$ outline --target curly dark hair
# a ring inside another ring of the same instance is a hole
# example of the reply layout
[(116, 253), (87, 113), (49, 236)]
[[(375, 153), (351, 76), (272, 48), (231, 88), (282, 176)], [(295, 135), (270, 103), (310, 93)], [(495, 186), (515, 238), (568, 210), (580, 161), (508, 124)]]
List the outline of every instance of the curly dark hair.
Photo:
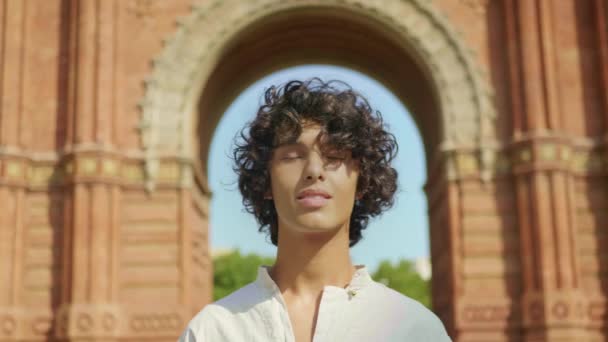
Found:
[(354, 246), (362, 237), (362, 230), (366, 228), (370, 217), (375, 217), (393, 205), (397, 184), (397, 171), (390, 166), (399, 149), (394, 136), (385, 129), (380, 112), (372, 110), (367, 100), (343, 81), (335, 81), (324, 82), (317, 77), (304, 81), (290, 81), (280, 88), (273, 86), (266, 90), (264, 96), (265, 103), (261, 105), (255, 118), (244, 127), (239, 134), (242, 141), (235, 140), (235, 147), (233, 152), (234, 170), (238, 176), (238, 184), (246, 211), (253, 214), (260, 225), (259, 232), (269, 231), (272, 244), (278, 245), (278, 221), (274, 201), (264, 197), (270, 190), (270, 178), (268, 164), (272, 157), (273, 150), (282, 144), (295, 142), (301, 133), (303, 121), (320, 125), (323, 144), (333, 148), (349, 150), (353, 158), (359, 162), (359, 174), (357, 188), (358, 198), (355, 202), (350, 220), (349, 233), (349, 247)]

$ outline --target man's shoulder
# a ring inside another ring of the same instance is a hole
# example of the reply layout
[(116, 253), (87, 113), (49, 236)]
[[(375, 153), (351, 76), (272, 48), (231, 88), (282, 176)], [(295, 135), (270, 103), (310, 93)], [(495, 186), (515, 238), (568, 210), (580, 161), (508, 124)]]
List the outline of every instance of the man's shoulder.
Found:
[(191, 335), (201, 339), (203, 335), (209, 338), (214, 338), (218, 336), (226, 336), (226, 327), (238, 327), (248, 322), (247, 315), (266, 299), (260, 289), (256, 284), (252, 282), (226, 296), (221, 299), (206, 305), (191, 319), (180, 341), (191, 341), (185, 337)]
[(224, 297), (212, 303), (207, 304), (194, 318), (199, 320), (208, 319), (225, 318), (228, 316), (245, 312), (249, 310), (261, 302), (263, 298), (260, 288), (253, 282), (244, 286)]
[(386, 305), (387, 305), (396, 310), (412, 313), (429, 314), (434, 315), (431, 311), (418, 301), (407, 296), (379, 282), (374, 282), (373, 290), (376, 299)]
[(214, 306), (223, 308), (230, 311), (241, 311), (256, 305), (265, 298), (263, 290), (255, 282), (251, 282), (235, 291), (211, 304)]
[(420, 336), (420, 341), (427, 341), (426, 336), (434, 336), (439, 341), (450, 341), (446, 333), (444, 325), (435, 313), (419, 302), (381, 283), (376, 282), (374, 287), (377, 301), (379, 305), (384, 307), (384, 310), (388, 310), (392, 316), (402, 322), (401, 326), (407, 332), (407, 336)]

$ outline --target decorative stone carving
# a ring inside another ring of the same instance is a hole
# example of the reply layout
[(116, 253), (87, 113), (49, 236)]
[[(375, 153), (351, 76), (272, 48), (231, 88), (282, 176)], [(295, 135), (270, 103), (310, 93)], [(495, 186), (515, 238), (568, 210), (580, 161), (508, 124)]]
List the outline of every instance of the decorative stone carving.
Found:
[(528, 313), (531, 320), (532, 321), (537, 322), (542, 320), (544, 315), (543, 307), (542, 303), (538, 302), (531, 302), (528, 308)]
[(84, 332), (88, 332), (93, 326), (93, 319), (90, 315), (85, 313), (80, 313), (82, 314), (79, 314), (76, 321), (76, 325), (79, 331)]
[(568, 304), (562, 301), (557, 301), (559, 302), (554, 303), (552, 307), (552, 313), (556, 318), (560, 319), (564, 319), (568, 317), (570, 309), (569, 310)]
[(117, 323), (117, 319), (113, 314), (109, 313), (104, 313), (103, 315), (101, 324), (105, 331), (109, 332), (113, 331), (116, 327)]
[(29, 175), (29, 180), (32, 185), (37, 186), (44, 186), (49, 184), (53, 179), (54, 167), (50, 165), (38, 165), (31, 168)]
[(488, 5), (490, 0), (460, 0), (461, 2), (470, 8), (476, 13), (480, 15), (484, 15), (486, 13)]
[(115, 161), (111, 160), (104, 160), (102, 164), (102, 166), (103, 174), (109, 176), (114, 176), (117, 172), (117, 166)]
[(484, 151), (487, 164), (487, 169), (483, 170), (480, 167), (480, 160), (477, 153), (473, 151), (453, 151), (444, 155), (445, 164), (447, 169), (448, 180), (456, 180), (465, 177), (479, 177), (482, 181), (486, 181), (498, 175), (503, 175), (509, 173), (513, 164), (504, 151), (488, 149)]
[(22, 171), (22, 169), (20, 163), (14, 162), (10, 162), (6, 164), (6, 173), (8, 177), (15, 178), (19, 177)]
[(572, 150), (571, 148), (567, 146), (563, 146), (561, 150), (560, 157), (564, 162), (569, 162), (572, 154)]
[(519, 161), (523, 163), (529, 162), (530, 161), (532, 157), (532, 153), (530, 149), (531, 148), (523, 148), (519, 153)]
[(34, 320), (32, 324), (32, 329), (35, 335), (47, 335), (50, 330), (52, 326), (52, 319), (48, 317), (39, 317), (35, 319)]
[(505, 306), (479, 305), (481, 306), (469, 306), (464, 308), (464, 315), (465, 319), (471, 322), (490, 321), (488, 322), (497, 321), (506, 321), (509, 317), (511, 311), (509, 307)]
[(539, 155), (541, 160), (546, 161), (553, 161), (557, 159), (557, 148), (555, 145), (551, 144), (545, 144), (547, 145), (542, 145), (539, 149)]
[(65, 305), (61, 307), (55, 315), (55, 334), (57, 338), (64, 339), (75, 337), (84, 338), (89, 338), (105, 336), (115, 336), (119, 333), (123, 324), (120, 324), (122, 315), (121, 316), (122, 307), (115, 305), (101, 304), (97, 305), (91, 304), (75, 304), (71, 305)]
[[(90, 181), (95, 178), (100, 182), (116, 182), (123, 184), (140, 186), (145, 185), (145, 165), (142, 157), (133, 157), (123, 153), (96, 151), (93, 155), (88, 150), (86, 155), (74, 154), (43, 161), (37, 160), (29, 155), (25, 155), (18, 159), (11, 159), (3, 160), (0, 154), (0, 163), (3, 167), (3, 172), (0, 172), (0, 180), (16, 185), (39, 189), (50, 186), (63, 184), (67, 181)], [(170, 158), (161, 158), (158, 160), (159, 166), (158, 181), (165, 186), (181, 187), (190, 186), (192, 177), (191, 172), (191, 164), (187, 161)]]
[(152, 331), (175, 330), (180, 328), (181, 323), (181, 319), (179, 314), (175, 313), (152, 313), (148, 314), (138, 314), (133, 316), (130, 321), (130, 326), (133, 331), (137, 332)]
[(461, 175), (476, 174), (478, 170), (478, 161), (473, 154), (461, 153), (457, 155), (457, 163), (460, 176)]
[(283, 10), (311, 7), (332, 7), (370, 17), (399, 33), (402, 39), (420, 59), (425, 61), (439, 95), (443, 132), (441, 148), (446, 151), (459, 147), (465, 147), (478, 150), (479, 165), (484, 178), (490, 177), (487, 170), (491, 168), (491, 150), (495, 137), (494, 127), (495, 111), (492, 101), (492, 91), (476, 66), (470, 51), (463, 45), (462, 41), (450, 27), (446, 19), (439, 14), (427, 0), (390, 0), (379, 2), (371, 2), (356, 0), (312, 1), (307, 2), (268, 0), (246, 2), (230, 0), (194, 6), (191, 15), (179, 20), (177, 32), (165, 42), (164, 50), (154, 59), (152, 73), (145, 82), (146, 91), (141, 104), (142, 116), (139, 126), (145, 157), (145, 177), (148, 190), (153, 190), (159, 176), (159, 166), (158, 159), (160, 155), (171, 155), (192, 160), (190, 117), (208, 72), (215, 64), (224, 44), (247, 25)]
[(141, 19), (147, 19), (152, 12), (153, 0), (131, 0), (127, 6), (128, 11), (134, 14), (136, 18)]
[(14, 317), (10, 315), (5, 315), (7, 316), (0, 317), (0, 330), (4, 335), (8, 336), (12, 335), (15, 331), (17, 326), (17, 323)]
[(587, 315), (591, 322), (605, 322), (608, 317), (608, 313), (607, 306), (605, 301), (594, 301), (588, 304), (587, 311)]
[(578, 324), (586, 324), (588, 319), (587, 314), (591, 308), (580, 293), (576, 293), (572, 296), (557, 293), (559, 294), (550, 294), (546, 296), (537, 295), (537, 298), (527, 301), (526, 308), (524, 312), (525, 320), (525, 324), (528, 326), (542, 325), (548, 322), (559, 324), (561, 322), (575, 322)]
[(96, 171), (97, 167), (97, 163), (95, 159), (89, 158), (83, 158), (80, 160), (79, 167), (83, 174), (94, 174)]

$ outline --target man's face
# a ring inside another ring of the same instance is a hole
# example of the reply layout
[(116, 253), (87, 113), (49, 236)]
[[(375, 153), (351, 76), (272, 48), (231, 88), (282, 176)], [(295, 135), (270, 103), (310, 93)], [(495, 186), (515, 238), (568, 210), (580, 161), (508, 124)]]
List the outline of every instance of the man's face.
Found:
[(352, 159), (350, 151), (323, 149), (318, 138), (321, 130), (318, 125), (310, 124), (303, 126), (302, 133), (294, 144), (283, 145), (276, 148), (273, 154), (270, 166), (271, 191), (277, 212), (280, 229), (289, 229), (304, 233), (321, 233), (330, 231), (340, 228), (349, 222), (354, 203), (359, 172), (356, 161)]

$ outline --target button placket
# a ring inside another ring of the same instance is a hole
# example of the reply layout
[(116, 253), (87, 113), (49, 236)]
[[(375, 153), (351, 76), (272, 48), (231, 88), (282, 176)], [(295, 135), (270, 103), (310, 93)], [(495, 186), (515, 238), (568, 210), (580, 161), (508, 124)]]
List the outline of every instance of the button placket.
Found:
[[(295, 341), (295, 336), (293, 328), (290, 320), (289, 315), (286, 304), (282, 296), (278, 287), (274, 286), (274, 292), (273, 297), (275, 305), (275, 308), (279, 314), (280, 319), (282, 324), (281, 323), (282, 330), (283, 340), (288, 342)], [(276, 335), (272, 337), (277, 339), (277, 341), (281, 340)]]
[(323, 342), (327, 341), (328, 331), (333, 326), (336, 313), (336, 305), (339, 305), (340, 289), (335, 287), (326, 286), (323, 291), (320, 302), (313, 342)]

